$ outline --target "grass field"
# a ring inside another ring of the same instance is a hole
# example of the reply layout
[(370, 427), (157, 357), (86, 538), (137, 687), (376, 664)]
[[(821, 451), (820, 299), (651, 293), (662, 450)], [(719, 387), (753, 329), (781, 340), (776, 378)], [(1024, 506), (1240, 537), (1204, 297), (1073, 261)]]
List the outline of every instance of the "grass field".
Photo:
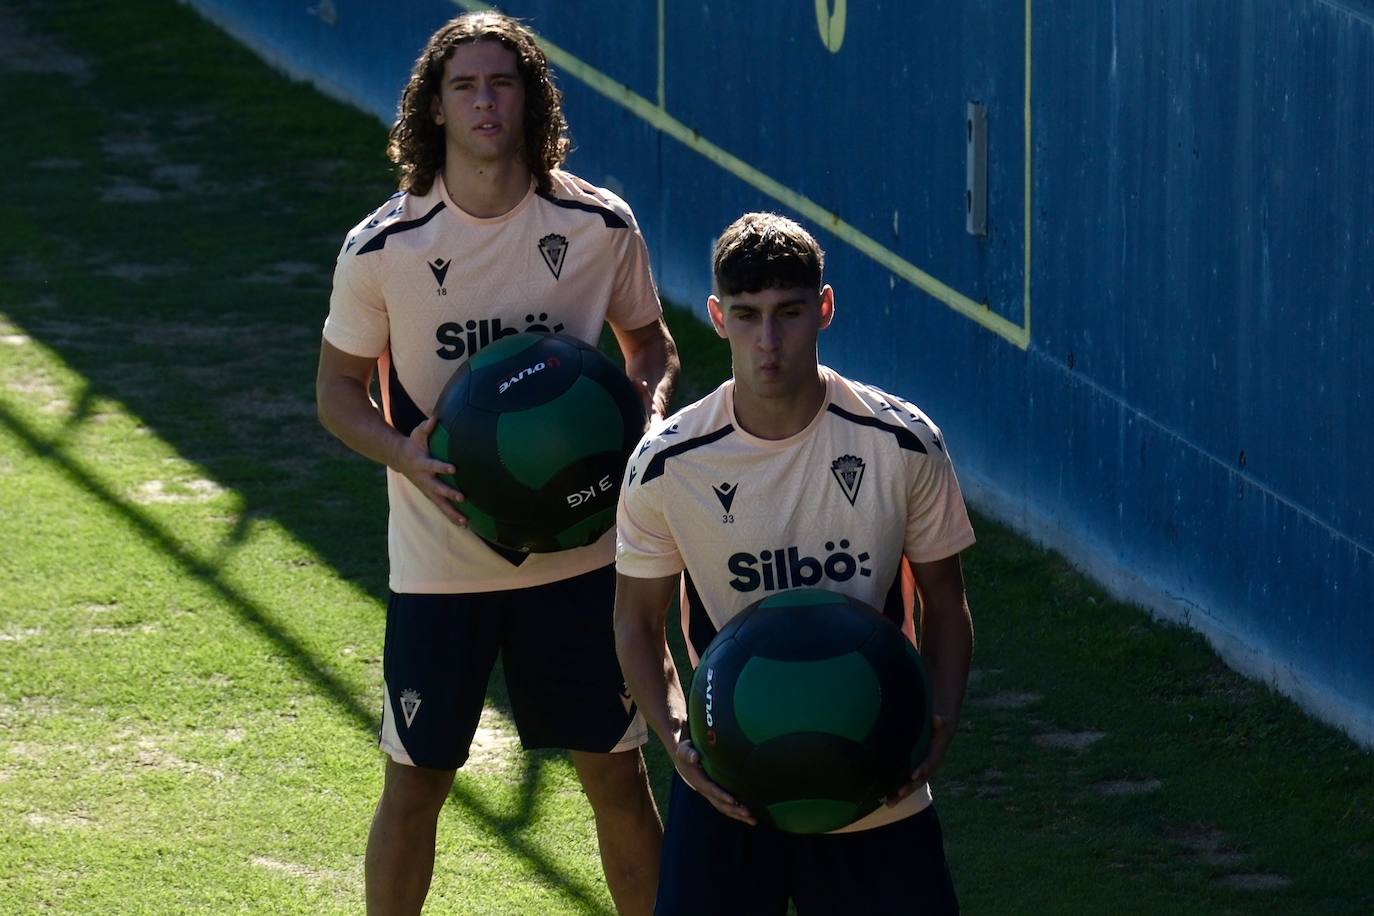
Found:
[[(392, 190), (378, 123), (279, 77), (176, 3), (6, 0), (0, 14), (0, 454), (0, 913), (359, 913), (362, 851), (382, 768), (376, 745), (385, 572), (385, 500), (380, 472), (329, 439), (313, 417), (313, 371), (334, 256), (344, 231)], [(965, 912), (976, 914), (1374, 914), (1374, 757), (1223, 666), (1197, 637), (1113, 602), (1062, 562), (982, 518), (966, 566), (979, 643), (963, 729), (935, 786)], [(559, 754), (521, 754), (497, 691), (442, 819), (432, 913), (610, 913), (587, 809), (571, 769)], [(724, 348), (679, 310), (670, 316), (689, 373), (686, 394), (702, 394), (727, 371)], [(649, 758), (660, 794), (669, 768), (654, 747)]]

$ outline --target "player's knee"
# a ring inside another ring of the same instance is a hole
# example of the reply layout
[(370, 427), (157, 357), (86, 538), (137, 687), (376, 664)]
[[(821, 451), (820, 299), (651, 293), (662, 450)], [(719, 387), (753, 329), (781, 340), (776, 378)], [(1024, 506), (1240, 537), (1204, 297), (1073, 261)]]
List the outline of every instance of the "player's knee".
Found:
[(451, 770), (440, 770), (403, 765), (388, 760), (386, 775), (381, 804), (388, 813), (401, 818), (422, 817), (436, 815), (443, 805), (454, 780), (455, 772)]
[(597, 754), (573, 752), (574, 763), (585, 792), (594, 810), (599, 814), (637, 815), (652, 804), (643, 757), (637, 750), (613, 754)]

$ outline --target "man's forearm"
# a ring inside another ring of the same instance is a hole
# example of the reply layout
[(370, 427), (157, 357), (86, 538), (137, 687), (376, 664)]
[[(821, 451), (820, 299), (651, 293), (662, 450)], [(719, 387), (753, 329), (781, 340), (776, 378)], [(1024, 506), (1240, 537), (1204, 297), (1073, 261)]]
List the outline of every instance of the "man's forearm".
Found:
[(636, 621), (626, 622), (616, 621), (616, 647), (626, 684), (646, 721), (670, 752), (676, 745), (686, 724), (686, 704), (680, 681), (662, 632)]
[(949, 606), (929, 609), (926, 615), (921, 651), (930, 675), (934, 713), (942, 717), (951, 728), (958, 722), (966, 689), (973, 647), (973, 635), (971, 619), (966, 602), (961, 598), (956, 601), (947, 601)]
[(395, 467), (397, 453), (405, 439), (401, 434), (387, 423), (362, 386), (351, 379), (337, 379), (320, 386), (317, 395), (319, 419), (326, 429), (352, 450), (373, 461), (389, 467)]
[(652, 394), (652, 401), (659, 414), (666, 414), (676, 386), (680, 369), (680, 362), (673, 339), (666, 331), (666, 327), (661, 327), (660, 333), (649, 335), (637, 335), (622, 342), (627, 376), (637, 384), (642, 382)]

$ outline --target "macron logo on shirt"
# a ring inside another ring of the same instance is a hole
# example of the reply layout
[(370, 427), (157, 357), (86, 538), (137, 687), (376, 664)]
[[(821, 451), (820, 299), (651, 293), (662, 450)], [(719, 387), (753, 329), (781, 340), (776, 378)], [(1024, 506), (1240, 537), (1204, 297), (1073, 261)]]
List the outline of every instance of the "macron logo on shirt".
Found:
[(738, 483), (723, 483), (712, 488), (720, 503), (724, 512), (729, 513), (731, 509), (735, 496), (738, 491)]

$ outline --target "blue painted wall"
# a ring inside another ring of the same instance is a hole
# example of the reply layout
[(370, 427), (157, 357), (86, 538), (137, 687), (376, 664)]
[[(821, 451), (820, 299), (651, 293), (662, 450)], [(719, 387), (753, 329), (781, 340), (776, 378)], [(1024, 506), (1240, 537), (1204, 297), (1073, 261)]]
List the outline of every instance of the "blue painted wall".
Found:
[[(639, 214), (666, 295), (699, 304), (708, 292), (707, 256), (714, 233), (745, 209), (782, 209), (821, 229), (841, 316), (822, 341), (828, 364), (912, 397), (945, 428), (973, 501), (1071, 558), (1122, 595), (1204, 631), (1235, 666), (1270, 681), (1365, 743), (1374, 744), (1374, 422), (1374, 63), (1374, 1), (1345, 0), (965, 2), (773, 3), (517, 0), (504, 4), (568, 57), (560, 71), (576, 148), (570, 167), (623, 193)], [(279, 65), (389, 121), (412, 60), (432, 29), (459, 8), (441, 0), (412, 0), (393, 12), (363, 0), (322, 0), (312, 8), (266, 0), (195, 0), (193, 4)], [(989, 235), (964, 232), (966, 102), (986, 104), (989, 129)], [(596, 90), (597, 72), (620, 86)]]

